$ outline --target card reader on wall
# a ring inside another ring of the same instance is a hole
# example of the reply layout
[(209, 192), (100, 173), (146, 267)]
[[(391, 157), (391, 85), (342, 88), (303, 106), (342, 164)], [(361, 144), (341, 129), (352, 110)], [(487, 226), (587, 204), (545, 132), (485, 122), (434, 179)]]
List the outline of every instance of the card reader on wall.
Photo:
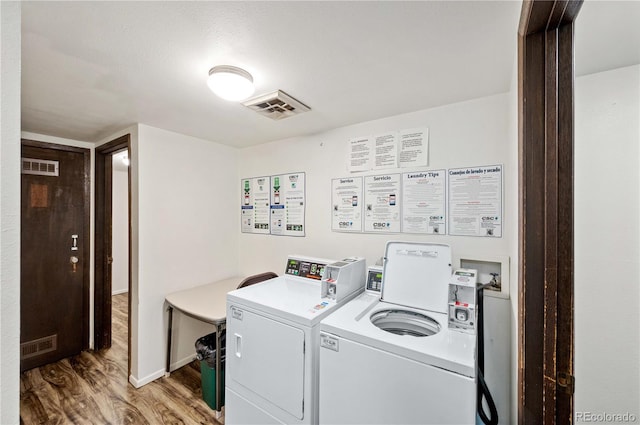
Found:
[(321, 297), (340, 302), (354, 292), (362, 290), (364, 287), (366, 276), (366, 263), (364, 258), (354, 257), (349, 257), (337, 262), (327, 265), (324, 271), (321, 288)]
[(476, 333), (477, 325), (477, 288), (477, 271), (472, 269), (456, 269), (451, 278), (449, 284), (448, 318), (449, 328), (469, 333)]

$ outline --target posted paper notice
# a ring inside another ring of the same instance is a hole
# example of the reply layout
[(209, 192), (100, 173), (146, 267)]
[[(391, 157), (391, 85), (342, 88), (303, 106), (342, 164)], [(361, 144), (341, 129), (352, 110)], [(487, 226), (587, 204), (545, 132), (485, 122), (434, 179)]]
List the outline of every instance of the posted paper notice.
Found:
[(503, 220), (502, 211), (502, 165), (495, 165), (464, 168), (448, 169), (449, 215), (449, 234), (454, 235), (492, 237), (501, 237)]
[(371, 139), (367, 137), (360, 138), (354, 138), (349, 141), (350, 150), (349, 165), (349, 171), (352, 172), (367, 171), (371, 169), (372, 157)]
[(428, 128), (420, 128), (416, 129), (401, 130), (399, 133), (399, 156), (398, 161), (401, 168), (406, 167), (420, 167), (428, 165)]
[(375, 136), (373, 140), (374, 148), (374, 160), (373, 169), (382, 169), (397, 168), (398, 144), (396, 131)]
[(362, 215), (363, 193), (363, 177), (347, 177), (349, 178), (332, 179), (332, 231), (357, 232), (362, 232)]
[(431, 170), (427, 171), (404, 173), (402, 177), (402, 233), (441, 234), (446, 234), (446, 170)]
[(386, 175), (365, 176), (364, 188), (365, 196), (364, 202), (365, 208), (364, 228), (365, 232), (385, 233), (399, 233), (401, 225), (400, 219), (401, 209), (401, 179), (400, 174), (390, 174)]
[(292, 173), (282, 175), (272, 176), (271, 181), (270, 233), (274, 235), (295, 236), (305, 236), (305, 173)]
[(241, 184), (241, 194), (242, 198), (241, 213), (241, 230), (245, 233), (251, 233), (266, 234), (270, 233), (269, 229), (270, 195), (270, 177), (258, 177), (256, 178), (242, 179)]

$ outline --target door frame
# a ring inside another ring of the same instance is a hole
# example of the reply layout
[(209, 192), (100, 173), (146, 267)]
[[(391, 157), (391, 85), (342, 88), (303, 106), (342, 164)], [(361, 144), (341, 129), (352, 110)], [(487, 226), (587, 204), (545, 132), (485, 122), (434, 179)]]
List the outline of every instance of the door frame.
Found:
[(518, 34), (519, 194), (519, 247), (520, 269), (518, 309), (519, 313), (518, 346), (518, 424), (573, 424), (574, 358), (573, 293), (574, 289), (573, 180), (574, 108), (574, 23), (582, 4), (582, 0), (524, 0)]
[(53, 150), (79, 153), (83, 154), (83, 196), (84, 200), (83, 205), (83, 228), (82, 249), (83, 261), (82, 268), (83, 274), (82, 295), (82, 349), (85, 350), (89, 348), (90, 320), (90, 256), (91, 251), (90, 242), (90, 208), (91, 204), (90, 200), (91, 186), (91, 153), (89, 149), (78, 147), (58, 144), (27, 139), (21, 139), (21, 147), (25, 146)]
[[(127, 134), (95, 148), (95, 252), (94, 327), (94, 349), (98, 350), (111, 347), (112, 339), (112, 325), (111, 298), (112, 286), (109, 262), (112, 257), (112, 181), (113, 174), (112, 165), (112, 158), (113, 154), (124, 149), (130, 150), (130, 134)], [(131, 295), (131, 281), (132, 283), (131, 264), (131, 175), (129, 170), (129, 188), (128, 193), (129, 201), (128, 235), (129, 244), (128, 289)], [(130, 330), (131, 320), (129, 314), (128, 325), (128, 353), (130, 358)], [(131, 296), (129, 296), (129, 310), (131, 310)]]

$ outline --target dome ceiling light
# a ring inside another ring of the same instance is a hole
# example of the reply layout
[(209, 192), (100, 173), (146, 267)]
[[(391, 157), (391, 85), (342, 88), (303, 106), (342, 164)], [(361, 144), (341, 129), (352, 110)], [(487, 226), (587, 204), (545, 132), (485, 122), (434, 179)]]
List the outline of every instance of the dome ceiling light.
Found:
[(210, 89), (218, 96), (226, 100), (233, 101), (240, 101), (246, 99), (251, 96), (254, 92), (253, 78), (250, 73), (238, 67), (226, 65), (220, 65), (210, 69), (207, 83)]

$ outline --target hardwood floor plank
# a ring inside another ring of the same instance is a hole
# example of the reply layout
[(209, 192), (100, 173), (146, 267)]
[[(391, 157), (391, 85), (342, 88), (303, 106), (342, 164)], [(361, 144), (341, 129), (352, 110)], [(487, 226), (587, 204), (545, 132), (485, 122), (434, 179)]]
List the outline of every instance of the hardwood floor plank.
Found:
[(67, 359), (48, 365), (43, 366), (46, 372), (43, 376), (44, 380), (50, 384), (53, 390), (58, 392), (62, 407), (61, 409), (70, 421), (75, 424), (90, 424), (97, 423), (106, 424), (111, 422), (102, 413), (96, 400), (99, 395), (97, 391), (93, 390), (90, 385), (84, 382), (74, 371), (70, 365), (68, 359)]
[(155, 393), (161, 404), (167, 408), (171, 412), (177, 410), (179, 405), (186, 407), (184, 410), (185, 415), (184, 416), (185, 423), (205, 423), (206, 418), (211, 416), (209, 408), (197, 410), (200, 402), (192, 403), (192, 400), (199, 400), (185, 392), (184, 388), (177, 384), (174, 386), (170, 385), (176, 381), (167, 379), (164, 385), (159, 386), (159, 390)]
[(133, 424), (137, 425), (178, 424), (190, 425), (201, 424), (224, 424), (224, 417), (217, 421), (213, 412), (202, 399), (199, 363), (195, 361), (172, 373), (169, 377), (161, 378), (138, 389), (129, 384), (127, 374), (128, 300), (127, 293), (113, 296), (112, 329), (113, 339), (111, 348), (98, 351), (86, 351), (76, 356), (51, 364), (23, 372), (20, 381), (20, 424), (66, 425), (71, 424), (114, 425)]
[(120, 424), (150, 425), (150, 423), (136, 406), (124, 400), (118, 396), (111, 396), (111, 403), (113, 411), (115, 415), (115, 423)]
[[(51, 390), (48, 384), (44, 383), (39, 387), (33, 387), (28, 391), (21, 394), (21, 423), (28, 424), (45, 424), (49, 425), (58, 424), (65, 424), (69, 423), (67, 418), (62, 409), (60, 400), (57, 394)], [(33, 411), (31, 408), (38, 406), (42, 406), (43, 411)], [(33, 404), (32, 399), (37, 399), (37, 404)]]
[(30, 416), (28, 418), (24, 417), (23, 419), (28, 423), (37, 423), (39, 424), (46, 423), (48, 419), (47, 410), (42, 404), (39, 397), (32, 390), (28, 390), (21, 393), (20, 402), (23, 407), (24, 405), (24, 412)]

